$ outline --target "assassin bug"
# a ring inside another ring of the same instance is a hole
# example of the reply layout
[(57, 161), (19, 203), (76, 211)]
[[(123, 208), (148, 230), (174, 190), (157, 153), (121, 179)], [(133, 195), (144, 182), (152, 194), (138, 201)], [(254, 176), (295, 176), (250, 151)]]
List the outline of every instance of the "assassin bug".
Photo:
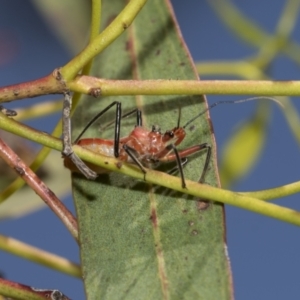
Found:
[[(182, 182), (182, 188), (186, 187), (183, 171), (183, 165), (187, 163), (187, 157), (199, 151), (206, 150), (206, 156), (204, 165), (199, 182), (203, 183), (208, 169), (211, 155), (211, 146), (206, 143), (198, 144), (182, 150), (178, 150), (177, 147), (184, 139), (186, 135), (185, 128), (206, 112), (219, 104), (233, 104), (260, 99), (263, 97), (256, 97), (241, 100), (229, 101), (220, 101), (213, 104), (187, 122), (184, 126), (180, 126), (180, 112), (176, 127), (163, 133), (158, 126), (153, 125), (150, 131), (142, 126), (142, 114), (139, 108), (122, 115), (121, 103), (116, 101), (112, 103), (94, 117), (86, 126), (77, 138), (74, 143), (92, 151), (106, 156), (115, 157), (122, 161), (134, 163), (139, 167), (145, 175), (147, 170), (143, 167), (154, 167), (163, 162), (167, 162), (176, 161)], [(82, 136), (90, 126), (113, 106), (116, 106), (116, 116), (115, 123), (114, 140), (95, 138), (91, 138), (81, 139)], [(120, 138), (121, 119), (124, 118), (136, 113), (137, 122), (135, 127), (127, 137)], [(64, 163), (66, 167), (76, 172), (78, 169), (67, 156), (65, 158)], [(96, 168), (90, 165), (98, 174), (110, 172), (102, 168)], [(276, 99), (264, 97), (263, 99), (268, 99), (280, 103)]]
[[(176, 161), (178, 165), (178, 169), (182, 179), (182, 187), (186, 187), (182, 167), (187, 162), (186, 157), (203, 149), (207, 149), (207, 154), (205, 164), (200, 181), (203, 182), (205, 174), (207, 170), (211, 154), (211, 147), (206, 143), (196, 145), (181, 151), (177, 150), (176, 146), (182, 142), (186, 134), (184, 128), (191, 123), (194, 119), (190, 121), (180, 128), (180, 118), (179, 116), (177, 126), (171, 130), (167, 130), (165, 133), (161, 133), (160, 127), (153, 125), (150, 131), (142, 126), (142, 114), (140, 110), (136, 109), (122, 116), (121, 113), (121, 103), (115, 101), (94, 117), (86, 126), (77, 138), (74, 143), (92, 151), (108, 156), (114, 156), (120, 160), (137, 164), (144, 174), (147, 174), (144, 166), (149, 167), (157, 166), (160, 162), (167, 162)], [(87, 129), (99, 118), (114, 105), (116, 105), (115, 136), (113, 140), (94, 138), (80, 139)], [(126, 117), (136, 112), (137, 122), (135, 127), (127, 137), (120, 138), (120, 133), (121, 119)], [(65, 157), (65, 166), (73, 171), (78, 171), (69, 159)], [(97, 174), (109, 172), (107, 170), (100, 168), (96, 169)]]

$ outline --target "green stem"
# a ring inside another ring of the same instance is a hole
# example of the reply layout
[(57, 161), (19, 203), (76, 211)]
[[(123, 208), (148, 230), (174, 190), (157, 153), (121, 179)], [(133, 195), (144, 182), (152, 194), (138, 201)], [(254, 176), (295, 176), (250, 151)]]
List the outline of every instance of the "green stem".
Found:
[[(102, 0), (92, 0), (92, 11), (90, 29), (90, 40), (89, 38), (90, 44), (98, 35), (100, 30), (101, 20)], [(88, 64), (83, 67), (82, 74), (86, 75), (90, 73), (90, 70), (92, 66), (93, 60), (92, 58), (88, 63)]]
[[(271, 35), (266, 32), (254, 22), (250, 19), (233, 5), (232, 1), (226, 0), (214, 0), (208, 2), (217, 14), (219, 18), (230, 30), (240, 38), (250, 44), (260, 48), (262, 44), (271, 39), (273, 35)], [(299, 58), (300, 45), (292, 41), (288, 41), (282, 51), (298, 64), (300, 64), (300, 56)], [(299, 0), (293, 0), (296, 2)]]
[(247, 61), (206, 61), (204, 62), (200, 62), (196, 63), (196, 67), (198, 72), (201, 76), (201, 77), (211, 75), (217, 75), (218, 77), (223, 75), (227, 76), (235, 76), (250, 80), (257, 79), (263, 79), (264, 73), (255, 65)]
[(250, 192), (241, 192), (240, 194), (251, 197), (258, 198), (262, 200), (268, 201), (273, 200), (277, 198), (285, 197), (291, 195), (298, 193), (300, 193), (300, 181), (296, 182), (270, 189), (258, 191)]
[[(260, 79), (269, 80), (268, 76), (256, 66), (249, 62), (241, 61), (233, 62), (235, 61), (226, 62), (222, 62), (200, 63), (196, 65), (197, 69), (200, 74), (209, 75), (215, 75), (220, 74), (229, 75), (233, 75), (249, 79)], [(300, 119), (296, 109), (290, 99), (285, 97), (280, 100), (284, 105), (284, 109), (282, 111), (291, 130), (295, 138), (300, 146), (300, 130), (299, 132), (300, 124)]]
[(16, 118), (18, 121), (39, 118), (50, 115), (56, 113), (61, 112), (62, 106), (62, 99), (58, 100), (49, 100), (45, 102), (35, 104), (34, 106), (26, 107), (14, 108), (17, 112), (17, 114)]
[(53, 269), (75, 277), (81, 277), (81, 271), (80, 266), (66, 259), (59, 256), (37, 248), (7, 236), (0, 235), (0, 249), (7, 252), (37, 263)]
[(259, 52), (252, 60), (254, 64), (262, 69), (267, 69), (277, 55), (285, 48), (289, 41), (289, 37), (291, 34), (297, 20), (300, 2), (297, 0), (288, 0), (278, 22), (277, 26), (276, 31), (272, 37), (271, 37), (260, 46)]
[(127, 5), (101, 34), (100, 34), (90, 43), (87, 46), (84, 50), (73, 59), (69, 62), (61, 69), (61, 73), (66, 81), (73, 79), (84, 66), (98, 54), (104, 50), (107, 47), (129, 27), (139, 12), (143, 7), (148, 0), (131, 0)]
[[(162, 186), (200, 198), (232, 205), (271, 217), (296, 225), (300, 226), (300, 213), (291, 209), (283, 207), (251, 197), (228, 191), (186, 180), (187, 188), (183, 189), (181, 186), (181, 179), (164, 173), (152, 170), (147, 170), (146, 178), (147, 182)], [(84, 160), (112, 171), (119, 172), (131, 176), (140, 180), (144, 180), (144, 175), (139, 168), (132, 164), (124, 163), (120, 166), (118, 159), (99, 155), (76, 145), (73, 148), (75, 153)], [(21, 125), (12, 119), (8, 118), (0, 113), (0, 127), (6, 130), (27, 138), (48, 147), (61, 151), (62, 147), (61, 140), (54, 138), (47, 134), (42, 133), (23, 125)]]
[[(103, 96), (117, 95), (121, 96), (126, 95), (200, 95), (204, 94), (219, 95), (249, 95), (272, 96), (300, 96), (300, 81), (294, 80), (287, 81), (255, 80), (203, 80), (199, 81), (191, 80), (111, 80), (101, 79), (94, 77), (82, 75), (77, 77), (72, 81), (66, 83), (67, 88), (75, 92), (87, 94), (93, 94), (97, 91)], [(19, 96), (15, 97), (12, 93), (12, 87), (9, 92), (4, 98), (0, 97), (0, 103), (20, 99)], [(34, 97), (46, 94), (40, 89), (36, 89), (29, 96)], [(62, 93), (64, 89), (53, 90), (53, 93)], [(0, 92), (1, 95), (1, 87)]]
[(102, 1), (100, 0), (92, 0), (92, 10), (90, 30), (90, 42), (91, 42), (98, 36), (100, 29), (101, 21), (102, 5)]
[(276, 34), (278, 36), (283, 37), (286, 39), (290, 36), (292, 32), (296, 25), (298, 17), (300, 7), (300, 3), (299, 0), (289, 0), (285, 2), (285, 7), (280, 17), (280, 19), (277, 25)]
[(255, 80), (202, 80), (200, 81), (190, 80), (113, 80), (101, 79), (89, 76), (78, 76), (75, 80), (70, 82), (67, 84), (69, 89), (78, 92), (88, 94), (93, 93), (93, 90), (98, 90), (102, 96), (123, 95), (199, 95), (203, 94), (222, 95), (238, 95), (283, 96), (300, 96), (300, 81), (271, 81), (263, 80), (259, 81)]

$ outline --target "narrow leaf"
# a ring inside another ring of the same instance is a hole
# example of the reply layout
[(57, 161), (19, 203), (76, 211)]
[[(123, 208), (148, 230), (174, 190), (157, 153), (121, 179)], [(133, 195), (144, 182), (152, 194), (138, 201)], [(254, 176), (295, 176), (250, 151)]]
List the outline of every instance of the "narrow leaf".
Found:
[(258, 159), (264, 146), (267, 126), (269, 118), (269, 112), (270, 106), (266, 103), (262, 103), (252, 118), (239, 125), (235, 132), (227, 142), (222, 153), (220, 168), (220, 174), (222, 185), (223, 187), (227, 187), (234, 182), (241, 179), (244, 176), (250, 171)]
[[(86, 291), (88, 299), (231, 299), (231, 276), (226, 253), (223, 206), (218, 204), (207, 203), (191, 197), (135, 180), (122, 174), (103, 174), (95, 181), (88, 181), (80, 175), (73, 175), (73, 191), (77, 212), (80, 231), (81, 259)], [(153, 0), (147, 3), (131, 27), (98, 57), (96, 58), (92, 72), (94, 76), (115, 79), (195, 79), (197, 76), (175, 22), (168, 2)], [(163, 131), (174, 128), (177, 124), (179, 108), (181, 108), (181, 121), (182, 125), (207, 107), (202, 96), (147, 96), (106, 97), (96, 101), (92, 98), (84, 96), (80, 107), (73, 117), (74, 138), (93, 116), (113, 101), (122, 101), (123, 111), (127, 112), (138, 107), (143, 111), (143, 126), (159, 125)], [(210, 136), (211, 126), (203, 115), (187, 128), (187, 136), (179, 149), (206, 142), (214, 146), (214, 141)], [(185, 177), (198, 181), (202, 171), (206, 152), (193, 155), (184, 169)], [(116, 16), (124, 6), (124, 1), (117, 0), (111, 1), (103, 1), (103, 17), (104, 27)], [(104, 130), (96, 126), (86, 133), (86, 137), (113, 138), (113, 126)], [(218, 185), (215, 161), (212, 161), (206, 179), (207, 184)], [(126, 136), (134, 127), (136, 120), (129, 117), (122, 121), (121, 135)], [(114, 108), (98, 122), (101, 126), (114, 119)], [(163, 166), (164, 170), (170, 170), (175, 164)]]

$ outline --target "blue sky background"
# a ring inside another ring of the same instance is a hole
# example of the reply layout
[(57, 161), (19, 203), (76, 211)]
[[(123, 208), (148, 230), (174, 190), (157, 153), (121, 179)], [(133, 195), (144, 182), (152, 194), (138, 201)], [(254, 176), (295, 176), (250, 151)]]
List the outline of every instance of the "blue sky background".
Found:
[[(300, 262), (298, 256), (300, 252), (299, 228), (279, 221), (236, 208), (226, 206), (226, 215), (228, 247), (232, 266), (236, 299), (298, 299), (300, 292), (299, 278)], [(5, 60), (0, 60), (0, 72), (1, 86), (34, 79), (49, 73), (56, 67), (65, 64), (72, 56), (50, 31), (29, 1), (18, 1), (18, 10), (15, 1), (5, 1), (1, 4), (0, 19), (0, 45), (8, 44), (14, 49)], [(194, 59), (199, 61), (225, 59), (231, 60), (244, 58), (256, 54), (256, 49), (239, 40), (225, 28), (205, 1), (174, 1), (174, 8), (186, 42)], [(238, 191), (249, 191), (270, 188), (299, 180), (299, 146), (295, 141), (279, 109), (275, 105), (264, 152), (257, 165), (247, 177), (232, 188)], [(0, 232), (78, 262), (79, 258), (76, 244), (65, 228), (49, 210), (42, 210), (37, 213), (15, 220), (0, 221)], [(83, 287), (81, 281), (34, 264), (0, 251), (0, 269), (9, 279), (41, 288), (53, 288), (61, 290), (72, 299), (84, 299)], [(218, 148), (220, 150), (236, 126), (246, 117), (251, 115), (255, 106), (254, 102), (240, 105), (220, 106), (211, 111)], [(238, 4), (241, 10), (271, 34), (274, 30), (285, 1), (274, 0), (270, 8), (270, 1), (253, 1), (239, 0)], [(274, 79), (281, 80), (299, 79), (299, 67), (283, 55), (280, 55), (272, 66), (271, 74)], [(32, 121), (28, 124), (41, 130), (50, 131), (59, 116)], [(300, 210), (299, 195), (277, 200), (276, 203)], [(234, 97), (207, 96), (210, 103), (221, 100), (230, 100)], [(299, 41), (299, 23), (293, 35), (294, 39)], [(72, 199), (68, 197), (66, 204), (73, 210)], [(294, 102), (299, 111), (300, 106), (296, 98)], [(0, 57), (5, 54), (0, 46)], [(30, 100), (27, 105), (32, 105), (36, 100)]]

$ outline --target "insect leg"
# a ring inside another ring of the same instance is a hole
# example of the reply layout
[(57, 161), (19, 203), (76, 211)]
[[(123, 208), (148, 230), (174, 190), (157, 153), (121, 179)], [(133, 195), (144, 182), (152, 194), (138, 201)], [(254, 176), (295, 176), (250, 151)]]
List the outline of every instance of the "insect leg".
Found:
[[(121, 103), (122, 102), (114, 101), (104, 109), (92, 118), (82, 131), (78, 136), (74, 142), (75, 144), (79, 141), (82, 136), (90, 126), (112, 107), (116, 104), (116, 111), (115, 126), (114, 147), (114, 155), (115, 157), (119, 157), (119, 145), (120, 135), (121, 119), (125, 118), (131, 115), (131, 114), (136, 113), (137, 115), (137, 126), (142, 126), (142, 115), (140, 110), (138, 109), (133, 110), (123, 115), (121, 115), (122, 110), (121, 107)], [(108, 124), (105, 128), (113, 123), (113, 122)]]
[(114, 146), (114, 156), (117, 157), (119, 156), (119, 145), (120, 135), (121, 115), (121, 103), (117, 101), (114, 101), (90, 120), (89, 122), (78, 136), (74, 142), (76, 144), (89, 127), (99, 118), (105, 113), (112, 107), (116, 104), (116, 110), (115, 127)]
[[(126, 118), (131, 115), (135, 113), (137, 114), (137, 122), (136, 126), (137, 126), (141, 127), (142, 125), (142, 114), (141, 110), (137, 109), (135, 109), (121, 116), (121, 119)], [(113, 121), (105, 125), (106, 126), (101, 127), (102, 130), (104, 130), (108, 127), (112, 125), (115, 122)]]
[(196, 145), (186, 149), (179, 152), (180, 157), (188, 156), (193, 154), (202, 150), (205, 149), (207, 150), (204, 166), (202, 170), (202, 173), (199, 181), (197, 182), (202, 183), (205, 181), (205, 176), (208, 170), (210, 160), (211, 156), (211, 147), (208, 143), (204, 143), (202, 144)]
[[(116, 116), (115, 129), (114, 148), (114, 151), (115, 157), (119, 157), (120, 153), (119, 144), (120, 146), (120, 135), (121, 123), (121, 119), (125, 118), (133, 114), (134, 113), (136, 113), (137, 123), (136, 127), (137, 126), (142, 126), (142, 113), (139, 109), (135, 109), (122, 116), (121, 113), (121, 104), (119, 101), (117, 104)], [(133, 149), (126, 145), (122, 145), (127, 154), (131, 157), (134, 162), (138, 161), (140, 163), (136, 163), (140, 166), (141, 170), (145, 173), (146, 172), (144, 168), (141, 168), (141, 164), (138, 160), (133, 154)]]
[[(78, 136), (74, 142), (75, 143), (77, 143), (82, 136), (91, 125), (106, 112), (112, 107), (115, 105), (117, 105), (116, 111), (118, 111), (120, 109), (119, 114), (121, 114), (121, 103), (116, 101), (114, 101), (104, 109), (101, 111), (90, 120), (89, 122)], [(116, 117), (118, 113), (116, 112)]]
[[(119, 151), (120, 151), (119, 147), (120, 135), (121, 119), (125, 118), (132, 114), (136, 112), (137, 116), (137, 125), (135, 126), (142, 126), (142, 114), (140, 110), (138, 109), (136, 109), (124, 115), (121, 115), (121, 103), (117, 103), (116, 117), (115, 124), (115, 130), (114, 149), (114, 154), (116, 158), (119, 157)], [(130, 152), (129, 148), (132, 149), (126, 145), (125, 147), (123, 146), (124, 149), (131, 158), (132, 158), (129, 153)], [(127, 146), (127, 152), (126, 149), (125, 149)]]
[(116, 111), (115, 128), (114, 145), (114, 155), (116, 158), (119, 157), (119, 144), (120, 136), (121, 118), (121, 104), (120, 102), (116, 102), (117, 108), (116, 106)]
[(125, 144), (124, 143), (123, 148), (128, 155), (138, 166), (144, 174), (144, 181), (145, 179), (146, 171), (142, 164), (135, 155), (134, 153), (136, 153), (135, 149), (132, 148)]
[[(207, 149), (207, 152), (204, 165), (201, 176), (199, 182), (199, 183), (203, 183), (205, 179), (205, 175), (206, 175), (208, 169), (211, 156), (211, 147), (208, 143), (204, 143), (202, 144), (196, 145), (180, 151), (178, 151), (178, 154), (181, 159), (191, 155), (202, 150)], [(161, 158), (158, 160), (167, 162), (168, 161), (174, 161), (176, 160), (178, 164), (178, 162), (175, 151), (174, 152), (174, 153)], [(182, 168), (182, 163), (181, 166)]]
[[(183, 167), (188, 163), (188, 159), (186, 157), (182, 157), (184, 158), (181, 158), (181, 166)], [(172, 174), (176, 172), (177, 170), (178, 172), (178, 166), (176, 166), (174, 167), (166, 173), (171, 174)]]
[(182, 162), (181, 158), (180, 153), (177, 149), (175, 145), (171, 144), (167, 147), (173, 150), (174, 154), (173, 154), (175, 159), (177, 163), (177, 167), (179, 171), (182, 183), (182, 188), (186, 188), (186, 185), (184, 177), (183, 169), (183, 165), (187, 163), (187, 159), (185, 162)]
[[(187, 162), (187, 160), (184, 156), (182, 161), (182, 158), (181, 160), (180, 151), (179, 153), (175, 145), (172, 144), (168, 146), (171, 149), (169, 150), (173, 150), (174, 154), (173, 153), (174, 158), (170, 160), (176, 160), (178, 166), (170, 171), (170, 173), (171, 173), (178, 169), (179, 170), (182, 182), (182, 188), (185, 188), (186, 186), (183, 171), (183, 167)], [(132, 148), (125, 144), (124, 143), (123, 148), (128, 155), (139, 167), (144, 174), (144, 180), (147, 180), (145, 179), (146, 173), (146, 171), (142, 164), (135, 155), (136, 150)]]
[(211, 157), (211, 146), (209, 144), (205, 143), (198, 146), (201, 146), (201, 150), (200, 148), (199, 151), (205, 149), (207, 149), (207, 152), (204, 166), (202, 172), (199, 182), (200, 183), (204, 183), (205, 179), (205, 176), (208, 170), (209, 164)]
[(63, 147), (62, 154), (65, 156), (70, 158), (71, 160), (84, 175), (89, 179), (95, 179), (97, 176), (97, 174), (89, 168), (87, 166), (73, 151), (71, 141), (71, 122), (70, 115), (72, 99), (69, 91), (64, 93), (63, 112), (62, 122), (63, 124)]
[(137, 121), (136, 127), (137, 126), (141, 127), (142, 125), (142, 114), (141, 110), (137, 109), (135, 109), (131, 111), (121, 116), (123, 117), (121, 117), (122, 119), (127, 117), (135, 113), (138, 115), (136, 115)]

